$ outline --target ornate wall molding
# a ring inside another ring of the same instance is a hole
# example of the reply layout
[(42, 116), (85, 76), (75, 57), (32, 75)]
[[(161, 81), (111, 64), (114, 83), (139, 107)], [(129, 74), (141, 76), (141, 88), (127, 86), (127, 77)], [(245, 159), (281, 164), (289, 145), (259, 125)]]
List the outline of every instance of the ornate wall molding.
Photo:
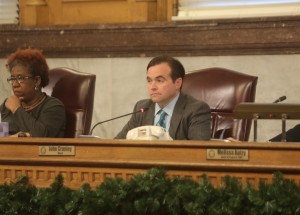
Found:
[(163, 22), (151, 23), (77, 26), (21, 27), (23, 26), (5, 25), (0, 26), (0, 53), (1, 57), (5, 57), (18, 48), (33, 47), (43, 49), (45, 53), (48, 57), (62, 58), (73, 57), (87, 58), (110, 57), (126, 57), (153, 56), (161, 54), (169, 54), (175, 56), (215, 56), (238, 55), (289, 54), (296, 54), (300, 53), (300, 17), (286, 17), (284, 18), (272, 18), (225, 20), (197, 21), (173, 22)]

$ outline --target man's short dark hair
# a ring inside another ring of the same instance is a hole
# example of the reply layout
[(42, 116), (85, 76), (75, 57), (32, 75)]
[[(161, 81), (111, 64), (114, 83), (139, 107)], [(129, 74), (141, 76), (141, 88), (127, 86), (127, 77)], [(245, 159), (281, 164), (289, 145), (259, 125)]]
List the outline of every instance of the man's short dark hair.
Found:
[(174, 83), (177, 80), (175, 79), (181, 78), (183, 79), (185, 75), (185, 70), (181, 62), (174, 58), (173, 57), (164, 55), (165, 56), (158, 56), (152, 59), (149, 63), (147, 67), (147, 72), (150, 67), (157, 65), (161, 63), (166, 63), (170, 66), (171, 70), (171, 77)]

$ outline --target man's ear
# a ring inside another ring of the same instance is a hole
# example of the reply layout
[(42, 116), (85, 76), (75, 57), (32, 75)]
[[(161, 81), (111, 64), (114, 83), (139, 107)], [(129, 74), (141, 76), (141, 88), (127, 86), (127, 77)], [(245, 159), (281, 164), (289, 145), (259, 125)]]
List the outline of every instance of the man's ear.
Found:
[(183, 79), (181, 78), (177, 78), (175, 81), (176, 88), (179, 89), (182, 87)]

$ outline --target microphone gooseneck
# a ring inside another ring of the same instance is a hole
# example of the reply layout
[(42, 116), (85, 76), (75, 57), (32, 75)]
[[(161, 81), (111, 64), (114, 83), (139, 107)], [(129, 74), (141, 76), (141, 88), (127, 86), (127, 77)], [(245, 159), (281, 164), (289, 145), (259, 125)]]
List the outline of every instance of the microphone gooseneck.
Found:
[(133, 112), (123, 115), (113, 118), (103, 121), (96, 123), (92, 128), (89, 133), (89, 135), (92, 135), (92, 133), (96, 126), (100, 125), (100, 124), (114, 120), (120, 118), (130, 115), (138, 113), (142, 113), (147, 111), (149, 108), (141, 108), (140, 110)]
[(287, 97), (286, 96), (282, 96), (278, 98), (278, 99), (273, 102), (274, 103), (278, 103), (283, 101), (287, 99)]

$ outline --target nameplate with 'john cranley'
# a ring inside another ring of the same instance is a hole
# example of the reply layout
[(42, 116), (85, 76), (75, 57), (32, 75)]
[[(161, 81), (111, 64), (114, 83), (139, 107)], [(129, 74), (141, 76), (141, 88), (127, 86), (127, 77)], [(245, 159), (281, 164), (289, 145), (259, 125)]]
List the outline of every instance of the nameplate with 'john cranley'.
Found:
[(44, 146), (39, 146), (39, 155), (42, 156), (74, 156), (75, 154), (75, 146), (57, 145), (42, 145)]
[(209, 160), (249, 160), (249, 154), (248, 149), (217, 149), (211, 148), (206, 150), (207, 154), (206, 158)]

